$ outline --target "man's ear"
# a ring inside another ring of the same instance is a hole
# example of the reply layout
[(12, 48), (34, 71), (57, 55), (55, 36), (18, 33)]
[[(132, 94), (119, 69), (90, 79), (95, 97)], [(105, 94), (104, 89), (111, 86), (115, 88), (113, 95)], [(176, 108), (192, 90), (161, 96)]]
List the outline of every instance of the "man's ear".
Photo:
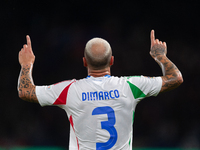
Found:
[(112, 66), (114, 63), (114, 56), (111, 56), (110, 62), (110, 66)]
[(87, 64), (87, 62), (84, 56), (83, 59), (83, 63), (84, 67), (85, 67), (89, 66)]

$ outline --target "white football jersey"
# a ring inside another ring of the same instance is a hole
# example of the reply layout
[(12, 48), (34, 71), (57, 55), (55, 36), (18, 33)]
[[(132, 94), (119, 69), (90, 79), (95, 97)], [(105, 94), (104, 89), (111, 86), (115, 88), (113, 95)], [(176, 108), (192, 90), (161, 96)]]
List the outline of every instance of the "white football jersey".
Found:
[(162, 81), (161, 77), (157, 77), (151, 78), (142, 76), (116, 77), (107, 75), (103, 77), (95, 77), (89, 76), (85, 79), (64, 81), (50, 86), (36, 86), (36, 95), (41, 106), (52, 105), (56, 105), (64, 109), (66, 112), (71, 125), (70, 134), (69, 150), (132, 150), (132, 129), (135, 107), (140, 100), (146, 97), (153, 96), (157, 96), (160, 91), (162, 85)]

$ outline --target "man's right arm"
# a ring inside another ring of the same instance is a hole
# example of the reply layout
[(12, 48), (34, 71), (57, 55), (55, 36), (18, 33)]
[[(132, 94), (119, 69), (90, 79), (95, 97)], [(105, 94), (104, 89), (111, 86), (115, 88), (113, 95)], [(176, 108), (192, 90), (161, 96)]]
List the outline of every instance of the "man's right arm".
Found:
[(163, 74), (162, 78), (161, 76), (163, 82), (162, 83), (162, 87), (160, 93), (163, 92), (164, 92), (177, 88), (181, 83), (182, 85), (183, 81), (182, 75), (178, 68), (176, 67), (174, 63), (169, 60), (166, 55), (167, 53), (167, 47), (165, 42), (160, 41), (157, 39), (155, 39), (154, 30), (152, 30), (151, 33), (151, 45), (150, 54), (154, 59), (160, 66), (162, 70)]
[(26, 36), (27, 40), (27, 44), (25, 44), (19, 53), (19, 62), (21, 66), (21, 69), (18, 81), (18, 93), (20, 98), (26, 101), (38, 103), (38, 100), (36, 94), (36, 90), (35, 86), (33, 82), (32, 75), (32, 69), (35, 59), (35, 55), (33, 54), (30, 37), (28, 36)]

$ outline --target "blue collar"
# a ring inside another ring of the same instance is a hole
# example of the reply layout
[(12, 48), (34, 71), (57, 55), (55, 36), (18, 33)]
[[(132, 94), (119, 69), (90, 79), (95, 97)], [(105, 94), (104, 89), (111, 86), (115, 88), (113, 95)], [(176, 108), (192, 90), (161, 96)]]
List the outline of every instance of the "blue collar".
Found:
[[(103, 76), (109, 78), (112, 76), (108, 75)], [(91, 77), (91, 76), (88, 75), (86, 78), (87, 79)]]

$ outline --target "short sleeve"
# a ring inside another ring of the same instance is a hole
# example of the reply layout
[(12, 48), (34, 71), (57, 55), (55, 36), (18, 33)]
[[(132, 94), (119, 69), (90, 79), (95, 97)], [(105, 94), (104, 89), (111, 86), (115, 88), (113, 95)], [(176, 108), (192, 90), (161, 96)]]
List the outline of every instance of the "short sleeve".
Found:
[(140, 99), (151, 96), (157, 96), (159, 93), (161, 89), (162, 85), (162, 78), (160, 77), (154, 77), (138, 76), (131, 76), (133, 77), (128, 77), (126, 78), (127, 82), (128, 83), (135, 98), (140, 98)]
[[(65, 89), (66, 89), (76, 80), (70, 80), (66, 81), (60, 82), (59, 83), (47, 86), (36, 86), (36, 95), (40, 105), (43, 106), (47, 106), (56, 104), (56, 102), (59, 98), (62, 95), (63, 91), (67, 94)], [(60, 101), (64, 102), (63, 103), (63, 105), (66, 101), (66, 99), (61, 99)]]

